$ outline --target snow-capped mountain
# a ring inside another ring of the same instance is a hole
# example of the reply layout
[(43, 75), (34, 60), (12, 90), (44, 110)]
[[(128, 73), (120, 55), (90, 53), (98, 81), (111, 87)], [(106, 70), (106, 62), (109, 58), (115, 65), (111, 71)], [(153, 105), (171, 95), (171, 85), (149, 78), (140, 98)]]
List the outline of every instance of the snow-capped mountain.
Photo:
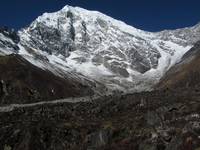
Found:
[(5, 34), (0, 33), (0, 48), (5, 41), (17, 47), (13, 50), (9, 46), (3, 49), (13, 53), (17, 53), (21, 55), (36, 66), (49, 70), (58, 75), (58, 70), (65, 74), (65, 72), (73, 74), (74, 73), (79, 74), (83, 77), (100, 82), (112, 89), (133, 90), (149, 90), (162, 76), (169, 68), (179, 61), (184, 54), (200, 39), (200, 23), (193, 27), (174, 30), (169, 30), (153, 33), (140, 30), (112, 18), (96, 11), (90, 11), (77, 7), (65, 6), (62, 10), (52, 13), (45, 13), (30, 24), (30, 26), (19, 31), (18, 34), (20, 41), (10, 41)]

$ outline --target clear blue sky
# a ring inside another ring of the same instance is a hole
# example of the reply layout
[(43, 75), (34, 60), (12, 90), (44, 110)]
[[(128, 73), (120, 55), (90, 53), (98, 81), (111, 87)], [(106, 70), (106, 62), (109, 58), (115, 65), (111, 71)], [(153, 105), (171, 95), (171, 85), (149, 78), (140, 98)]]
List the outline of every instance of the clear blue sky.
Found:
[(0, 26), (6, 26), (18, 29), (28, 25), (38, 16), (45, 12), (51, 12), (56, 11), (67, 5), (83, 7), (83, 8), (91, 10), (96, 10), (106, 14), (112, 17), (123, 21), (130, 25), (144, 30), (151, 31), (159, 31), (165, 29), (174, 29), (182, 27), (191, 26), (195, 24), (200, 21), (200, 0), (1, 0), (0, 5)]

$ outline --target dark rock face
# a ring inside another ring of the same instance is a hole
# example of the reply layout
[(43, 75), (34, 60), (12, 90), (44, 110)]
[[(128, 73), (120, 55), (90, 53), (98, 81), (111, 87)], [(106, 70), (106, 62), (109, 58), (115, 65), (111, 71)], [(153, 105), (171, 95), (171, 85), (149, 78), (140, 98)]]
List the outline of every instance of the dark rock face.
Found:
[[(4, 48), (7, 49), (5, 48), (11, 49), (15, 51), (19, 50), (19, 46), (18, 48), (17, 43), (19, 43), (20, 39), (16, 32), (15, 31), (10, 29), (6, 27), (1, 27), (0, 30), (0, 34), (2, 34), (4, 36), (3, 39), (0, 37), (0, 48)], [(5, 40), (4, 37), (9, 39), (10, 40)]]
[(99, 147), (103, 147), (107, 145), (112, 137), (112, 131), (107, 129), (105, 129), (107, 130), (104, 129), (100, 130), (96, 132), (90, 134), (86, 137), (88, 145), (88, 149), (98, 149)]
[(38, 50), (41, 50), (46, 52), (50, 54), (54, 53), (55, 54), (61, 54), (66, 57), (68, 57), (70, 51), (73, 51), (74, 47), (75, 33), (75, 29), (73, 25), (73, 15), (71, 12), (67, 12), (65, 17), (66, 17), (69, 22), (68, 27), (67, 25), (65, 29), (59, 29), (61, 28), (60, 25), (63, 24), (63, 20), (65, 23), (65, 19), (61, 18), (57, 20), (56, 24), (57, 24), (56, 28), (50, 27), (45, 24), (46, 23), (40, 22), (35, 22), (30, 28), (27, 32), (30, 34), (30, 40), (28, 44), (22, 43), (22, 45), (26, 44), (26, 47), (32, 47)]
[(15, 43), (19, 43), (20, 39), (18, 35), (17, 36), (17, 32), (16, 32), (12, 29), (10, 29), (6, 27), (1, 27), (0, 29), (0, 33), (1, 33), (7, 37), (11, 38)]
[(83, 85), (77, 81), (72, 79), (64, 79), (57, 76), (48, 71), (43, 70), (34, 66), (18, 55), (10, 55), (8, 56), (1, 56), (0, 59), (0, 98), (1, 104), (20, 103), (31, 103), (31, 102), (52, 100), (62, 98), (71, 97), (75, 97), (88, 95), (92, 95), (93, 91), (87, 86)]
[(68, 45), (64, 44), (64, 46), (61, 42), (61, 34), (59, 30), (58, 29), (50, 28), (46, 26), (42, 23), (38, 23), (36, 27), (33, 31), (29, 31), (31, 32), (31, 40), (32, 40), (30, 44), (34, 47), (38, 49), (40, 49), (49, 53), (50, 54), (57, 52), (61, 52), (64, 56), (65, 54), (66, 46)]
[(104, 66), (109, 69), (113, 72), (120, 75), (121, 76), (125, 77), (129, 77), (129, 74), (127, 70), (126, 71), (127, 64), (126, 64), (122, 62), (121, 63), (116, 61), (114, 61), (110, 63), (104, 62)]
[(131, 67), (136, 70), (141, 73), (144, 73), (152, 68), (156, 68), (158, 64), (158, 61), (161, 56), (158, 51), (153, 52), (148, 56), (150, 57), (143, 57), (147, 54), (139, 52), (137, 50), (133, 49), (130, 52), (130, 58), (132, 66)]

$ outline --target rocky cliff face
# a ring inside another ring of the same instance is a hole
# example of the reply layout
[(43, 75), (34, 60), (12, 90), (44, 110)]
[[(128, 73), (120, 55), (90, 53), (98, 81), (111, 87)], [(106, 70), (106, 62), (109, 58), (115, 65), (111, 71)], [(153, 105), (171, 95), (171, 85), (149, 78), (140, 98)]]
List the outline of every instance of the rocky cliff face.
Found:
[(19, 49), (18, 44), (20, 40), (20, 39), (16, 32), (13, 30), (11, 30), (5, 27), (1, 28), (0, 29), (0, 53), (1, 55), (6, 54), (17, 53), (20, 48)]

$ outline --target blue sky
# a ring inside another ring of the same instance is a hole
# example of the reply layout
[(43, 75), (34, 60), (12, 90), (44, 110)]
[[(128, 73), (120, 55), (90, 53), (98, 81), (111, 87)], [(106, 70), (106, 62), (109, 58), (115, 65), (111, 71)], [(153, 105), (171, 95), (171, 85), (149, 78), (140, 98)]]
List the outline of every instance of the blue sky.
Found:
[(128, 24), (141, 29), (148, 31), (158, 31), (166, 29), (174, 29), (193, 25), (200, 22), (200, 0), (1, 0), (0, 5), (0, 26), (6, 26), (14, 28), (19, 29), (28, 25), (38, 16), (45, 12), (51, 12), (56, 11), (67, 5), (83, 7), (83, 8), (91, 10), (96, 10), (106, 14), (116, 19), (122, 20)]

